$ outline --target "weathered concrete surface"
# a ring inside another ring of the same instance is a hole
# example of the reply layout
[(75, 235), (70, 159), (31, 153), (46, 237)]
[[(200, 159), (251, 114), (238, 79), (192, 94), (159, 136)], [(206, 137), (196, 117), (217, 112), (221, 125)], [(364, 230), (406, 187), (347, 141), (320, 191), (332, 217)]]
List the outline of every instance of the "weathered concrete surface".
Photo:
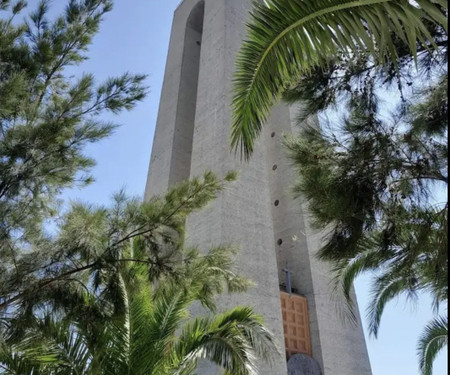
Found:
[(303, 354), (299, 354), (290, 358), (288, 362), (288, 375), (322, 375), (322, 372), (320, 366), (317, 361), (307, 355)]
[[(230, 108), (235, 56), (244, 37), (244, 28), (251, 0), (185, 0), (178, 7), (175, 14), (146, 191), (146, 198), (163, 193), (173, 184), (185, 178), (201, 175), (206, 169), (222, 175), (231, 170), (239, 171), (239, 180), (205, 210), (188, 218), (187, 243), (205, 248), (224, 243), (238, 244), (241, 249), (237, 264), (239, 272), (254, 281), (257, 286), (246, 294), (220, 297), (220, 305), (223, 309), (243, 304), (252, 306), (263, 315), (269, 328), (275, 335), (279, 344), (280, 352), (284, 354), (284, 342), (280, 301), (280, 285), (285, 282), (283, 270), (287, 265), (293, 273), (293, 287), (308, 299), (313, 357), (319, 363), (324, 375), (371, 375), (371, 370), (361, 327), (344, 326), (338, 315), (329, 289), (330, 269), (315, 258), (315, 251), (320, 247), (321, 237), (309, 227), (307, 211), (299, 200), (294, 201), (290, 189), (295, 179), (295, 173), (286, 158), (281, 143), (281, 134), (295, 131), (295, 109), (280, 105), (276, 107), (256, 147), (256, 151), (249, 163), (242, 164), (229, 149), (231, 115)], [(262, 365), (261, 375), (287, 375), (286, 359), (282, 355), (277, 357), (272, 368)], [(198, 374), (211, 375), (217, 373), (210, 365), (204, 364)]]

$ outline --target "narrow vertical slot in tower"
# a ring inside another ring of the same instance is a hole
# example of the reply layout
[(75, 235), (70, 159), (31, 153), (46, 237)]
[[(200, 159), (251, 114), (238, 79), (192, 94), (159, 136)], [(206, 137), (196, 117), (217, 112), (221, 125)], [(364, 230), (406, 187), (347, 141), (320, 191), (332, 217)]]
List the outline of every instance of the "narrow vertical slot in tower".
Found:
[(192, 10), (187, 20), (181, 69), (181, 73), (174, 134), (172, 156), (169, 179), (169, 186), (173, 185), (189, 178), (190, 174), (192, 151), (192, 147), (197, 101), (198, 84), (204, 17), (204, 1), (202, 0)]

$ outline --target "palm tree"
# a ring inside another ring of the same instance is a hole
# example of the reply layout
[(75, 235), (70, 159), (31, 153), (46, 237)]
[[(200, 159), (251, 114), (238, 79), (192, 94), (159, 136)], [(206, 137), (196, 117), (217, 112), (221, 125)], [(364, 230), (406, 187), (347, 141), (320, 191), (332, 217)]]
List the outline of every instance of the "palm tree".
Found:
[[(113, 206), (108, 208), (77, 204), (62, 218), (59, 232), (52, 238), (38, 237), (33, 243), (36, 248), (44, 246), (52, 251), (53, 256), (45, 259), (26, 258), (18, 260), (15, 274), (2, 275), (6, 281), (0, 288), (0, 374), (31, 375), (62, 375), (135, 374), (139, 375), (192, 374), (199, 360), (211, 360), (228, 373), (240, 375), (257, 374), (256, 358), (269, 359), (276, 350), (271, 335), (263, 326), (261, 318), (248, 308), (242, 306), (216, 316), (215, 296), (224, 292), (234, 293), (246, 290), (250, 285), (249, 281), (235, 273), (233, 259), (237, 250), (229, 246), (218, 246), (205, 253), (183, 246), (186, 216), (210, 203), (224, 187), (225, 182), (234, 180), (235, 174), (229, 172), (222, 181), (208, 171), (203, 177), (184, 182), (174, 187), (166, 194), (143, 203), (119, 193), (115, 198)], [(204, 306), (206, 317), (191, 320), (188, 315), (194, 302)], [(29, 268), (33, 262), (34, 274), (21, 271)], [(26, 275), (17, 288), (17, 276)]]
[(232, 146), (247, 158), (251, 155), (255, 141), (269, 115), (271, 108), (285, 90), (303, 75), (311, 72), (316, 67), (326, 68), (331, 60), (338, 54), (351, 55), (358, 51), (365, 51), (371, 55), (375, 63), (390, 63), (395, 65), (398, 57), (394, 42), (398, 37), (415, 57), (419, 49), (432, 49), (438, 47), (426, 26), (427, 22), (439, 24), (447, 31), (447, 0), (369, 0), (267, 0), (262, 2), (255, 2), (251, 20), (248, 27), (247, 36), (238, 55), (233, 104), (232, 135)]
[[(189, 310), (194, 302), (199, 301), (206, 307), (215, 312), (214, 297), (226, 285), (231, 292), (245, 289), (247, 283), (230, 270), (232, 251), (226, 247), (213, 248), (207, 255), (202, 256), (195, 250), (191, 250), (177, 273), (178, 277), (161, 277), (153, 282), (147, 264), (136, 262), (124, 262), (110, 284), (115, 286), (109, 293), (115, 294), (116, 308), (120, 313), (102, 322), (95, 321), (57, 320), (53, 314), (37, 321), (35, 326), (26, 335), (27, 339), (19, 345), (4, 345), (0, 352), (1, 374), (78, 375), (102, 374), (115, 375), (133, 374), (140, 375), (189, 375), (194, 373), (199, 360), (210, 360), (230, 374), (245, 375), (257, 374), (256, 360), (260, 358), (269, 360), (276, 350), (272, 336), (265, 328), (260, 317), (247, 307), (238, 307), (221, 314), (189, 319)], [(129, 253), (124, 253), (122, 258), (145, 259), (145, 248), (142, 241), (136, 239)], [(91, 303), (100, 305), (103, 301), (93, 297)]]

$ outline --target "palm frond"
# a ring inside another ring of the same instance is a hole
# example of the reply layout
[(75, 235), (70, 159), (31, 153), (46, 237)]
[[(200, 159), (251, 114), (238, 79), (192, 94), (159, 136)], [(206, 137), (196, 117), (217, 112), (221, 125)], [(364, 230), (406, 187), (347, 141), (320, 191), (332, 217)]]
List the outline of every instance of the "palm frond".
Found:
[(95, 367), (93, 373), (99, 372), (105, 375), (115, 375), (128, 373), (130, 362), (130, 351), (131, 347), (130, 338), (130, 327), (125, 321), (123, 325), (117, 322), (111, 322), (104, 329), (102, 339), (107, 343), (94, 353), (92, 366)]
[(65, 340), (60, 343), (55, 343), (60, 349), (58, 352), (61, 365), (57, 367), (65, 368), (68, 373), (84, 374), (88, 372), (92, 359), (92, 355), (87, 346), (84, 337), (80, 335), (74, 330), (68, 330), (67, 327), (63, 327), (65, 335)]
[(338, 306), (342, 305), (343, 296), (345, 302), (344, 311), (338, 310), (338, 313), (343, 313), (343, 318), (348, 320), (354, 324), (356, 321), (356, 315), (354, 310), (355, 306), (353, 291), (354, 283), (358, 276), (365, 272), (376, 269), (382, 265), (390, 256), (385, 252), (381, 252), (375, 247), (370, 239), (368, 239), (367, 249), (356, 255), (354, 258), (340, 262), (336, 262), (334, 269), (335, 276), (332, 282), (335, 293), (332, 294), (335, 298)]
[(30, 332), (20, 343), (8, 345), (4, 342), (0, 345), (0, 363), (5, 364), (4, 368), (12, 374), (31, 374), (42, 375), (59, 374), (63, 375), (68, 374), (78, 374), (82, 375), (87, 373), (92, 358), (83, 336), (79, 334), (67, 324), (55, 321), (51, 318), (47, 316), (40, 322), (39, 327), (35, 332)]
[(301, 1), (283, 0), (268, 0), (263, 2), (255, 2), (251, 20), (247, 29), (247, 39), (243, 44), (237, 59), (237, 68), (235, 73), (231, 143), (233, 148), (248, 158), (253, 151), (254, 143), (270, 113), (271, 108), (288, 86), (301, 75), (310, 73), (316, 66), (325, 67), (336, 54), (350, 55), (359, 49), (370, 53), (376, 62), (396, 64), (397, 56), (394, 44), (394, 36), (400, 38), (410, 50), (412, 55), (416, 57), (418, 44), (427, 49), (435, 48), (436, 44), (425, 25), (425, 20), (440, 25), (447, 31), (447, 20), (439, 6), (447, 10), (447, 1), (416, 0), (417, 7), (407, 0), (308, 0)]
[(437, 355), (448, 343), (448, 317), (439, 316), (427, 325), (420, 339), (418, 349), (418, 354), (420, 361), (420, 368), (422, 375), (432, 375), (433, 362)]
[(237, 252), (234, 247), (224, 245), (212, 248), (207, 254), (202, 254), (196, 249), (192, 249), (185, 252), (185, 263), (180, 267), (183, 271), (179, 273), (181, 277), (174, 279), (164, 279), (161, 285), (163, 293), (168, 288), (174, 291), (184, 288), (184, 293), (189, 296), (191, 302), (197, 300), (208, 310), (215, 311), (216, 307), (215, 302), (215, 296), (222, 293), (226, 290), (231, 293), (242, 292), (248, 289), (251, 284), (248, 280), (238, 275), (234, 270), (234, 258)]
[(267, 355), (274, 352), (275, 347), (272, 335), (265, 329), (261, 322), (261, 318), (253, 313), (252, 309), (239, 307), (211, 319), (207, 318), (198, 318), (192, 323), (186, 326), (172, 350), (173, 375), (179, 375), (184, 374), (186, 369), (195, 368), (197, 361), (203, 359), (211, 361), (229, 373), (237, 375), (253, 375), (258, 373), (256, 361), (257, 355)]
[(150, 358), (144, 360), (151, 366), (151, 373), (156, 373), (155, 368), (165, 365), (167, 350), (172, 344), (175, 339), (176, 330), (180, 327), (182, 319), (188, 316), (187, 308), (193, 302), (182, 291), (178, 291), (178, 293), (159, 295), (157, 301), (155, 301), (152, 316), (148, 321), (146, 327), (140, 322), (141, 329), (148, 328), (142, 331), (141, 335), (134, 338), (135, 346), (133, 353), (133, 363), (141, 363), (144, 358), (137, 358), (143, 350), (150, 350)]
[(374, 288), (372, 292), (372, 300), (369, 305), (368, 309), (369, 331), (372, 334), (377, 337), (379, 330), (381, 319), (386, 306), (388, 302), (401, 295), (408, 292), (413, 296), (414, 290), (411, 290), (410, 285), (410, 281), (402, 275), (398, 275), (395, 272), (379, 277), (374, 284)]
[(102, 332), (104, 344), (95, 352), (93, 363), (93, 367), (98, 369), (97, 371), (101, 372), (106, 375), (127, 374), (130, 365), (131, 339), (131, 335), (130, 300), (124, 278), (121, 273), (118, 273), (118, 293), (120, 296), (119, 303), (123, 305), (122, 314), (105, 326)]
[(41, 345), (36, 345), (35, 341), (30, 346), (31, 340), (28, 339), (21, 343), (14, 345), (10, 345), (3, 341), (0, 344), (0, 374), (5, 375), (27, 374), (46, 375), (45, 369), (58, 363), (58, 357), (53, 348), (46, 348)]

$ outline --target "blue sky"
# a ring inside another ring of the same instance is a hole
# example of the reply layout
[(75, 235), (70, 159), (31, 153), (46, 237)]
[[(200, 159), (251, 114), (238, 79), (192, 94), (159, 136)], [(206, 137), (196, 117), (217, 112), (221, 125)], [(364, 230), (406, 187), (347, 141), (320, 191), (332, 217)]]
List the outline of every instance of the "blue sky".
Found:
[[(88, 154), (98, 160), (93, 172), (96, 182), (85, 189), (72, 189), (63, 194), (66, 199), (82, 200), (99, 204), (107, 204), (112, 194), (124, 186), (129, 194), (142, 196), (144, 190), (158, 108), (166, 58), (173, 12), (180, 0), (116, 0), (114, 10), (107, 15), (89, 52), (90, 59), (74, 71), (78, 76), (82, 71), (93, 73), (99, 82), (110, 76), (118, 75), (126, 71), (149, 74), (150, 95), (133, 111), (113, 118), (122, 125), (113, 136), (97, 144), (88, 147)], [(416, 353), (416, 342), (422, 328), (431, 317), (430, 302), (427, 298), (421, 298), (413, 308), (403, 300), (390, 304), (383, 319), (380, 334), (377, 340), (368, 338), (367, 342), (374, 375), (418, 375)], [(357, 287), (360, 307), (363, 315), (369, 299), (369, 276), (358, 280)], [(435, 363), (435, 375), (447, 374), (447, 356), (441, 355)], [(54, 11), (60, 10), (66, 4), (66, 0), (53, 0)], [(30, 0), (30, 8), (36, 5), (38, 0)]]

